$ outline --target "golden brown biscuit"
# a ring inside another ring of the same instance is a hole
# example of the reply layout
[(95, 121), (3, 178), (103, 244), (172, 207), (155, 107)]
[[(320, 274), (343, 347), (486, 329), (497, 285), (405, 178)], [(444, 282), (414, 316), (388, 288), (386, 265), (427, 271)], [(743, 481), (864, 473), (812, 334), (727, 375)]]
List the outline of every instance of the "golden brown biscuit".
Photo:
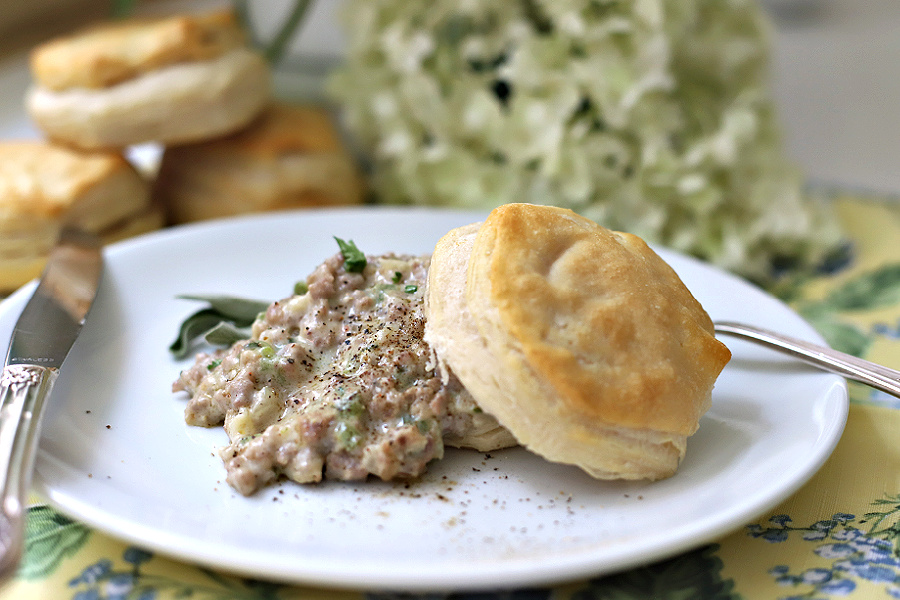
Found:
[(257, 116), (270, 99), (270, 75), (268, 66), (260, 54), (245, 46), (243, 33), (231, 14), (224, 12), (204, 15), (129, 20), (106, 23), (39, 46), (32, 52), (31, 65), (35, 81), (26, 98), (26, 107), (34, 120), (50, 139), (85, 149), (119, 148), (144, 142), (181, 143), (227, 134), (244, 126)]
[(328, 112), (320, 107), (277, 103), (272, 105), (248, 128), (226, 137), (195, 144), (167, 147), (163, 155), (154, 193), (157, 200), (165, 207), (171, 223), (182, 223), (249, 213), (285, 209), (360, 204), (363, 200), (364, 188), (358, 168), (343, 145)]
[(566, 209), (512, 203), (495, 209), (484, 223), (452, 231), (437, 244), (432, 261), (427, 296), (426, 342), (455, 373), (485, 411), (495, 416), (523, 445), (552, 461), (577, 465), (596, 478), (657, 479), (672, 475), (684, 455), (687, 437), (695, 432), (700, 418), (710, 406), (712, 386), (731, 354), (714, 336), (711, 320), (673, 270), (638, 237), (608, 230)]
[(50, 90), (59, 91), (71, 88), (99, 89), (109, 87), (163, 67), (181, 63), (214, 59), (245, 44), (243, 33), (231, 11), (197, 15), (183, 15), (154, 19), (136, 19), (92, 26), (74, 34), (53, 40), (35, 48), (30, 58), (32, 72), (38, 84)]
[(148, 184), (121, 155), (113, 153), (84, 153), (38, 141), (11, 141), (0, 143), (0, 291), (9, 292), (39, 275), (50, 249), (55, 242), (64, 223), (74, 224), (99, 235), (107, 242), (158, 228), (162, 223), (162, 212), (151, 204)]

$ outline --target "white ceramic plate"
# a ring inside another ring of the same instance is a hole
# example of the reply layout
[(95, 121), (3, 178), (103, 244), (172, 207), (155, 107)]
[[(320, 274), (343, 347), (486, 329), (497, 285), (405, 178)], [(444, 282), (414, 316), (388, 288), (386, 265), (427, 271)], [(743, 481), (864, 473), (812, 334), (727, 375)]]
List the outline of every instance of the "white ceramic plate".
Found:
[[(687, 457), (675, 477), (655, 483), (595, 482), (575, 468), (551, 464), (520, 449), (490, 453), (451, 451), (420, 481), (411, 484), (330, 482), (310, 487), (284, 483), (248, 499), (235, 493), (223, 481), (223, 467), (214, 450), (226, 440), (223, 430), (188, 427), (183, 421), (184, 397), (170, 393), (170, 384), (189, 361), (174, 362), (166, 350), (181, 320), (197, 307), (174, 296), (185, 293), (219, 293), (273, 299), (283, 297), (322, 260), (338, 250), (332, 236), (353, 239), (364, 252), (427, 252), (448, 229), (480, 219), (481, 214), (408, 209), (362, 209), (358, 210), (277, 214), (170, 229), (112, 246), (107, 251), (108, 266), (95, 307), (60, 376), (45, 421), (35, 473), (35, 489), (64, 512), (114, 536), (177, 558), (261, 578), (364, 589), (472, 589), (534, 585), (602, 574), (671, 555), (701, 545), (750, 522), (798, 489), (826, 461), (842, 432), (849, 404), (843, 379), (809, 369), (769, 351), (729, 340), (735, 356), (716, 385), (713, 406), (689, 443)], [(670, 252), (661, 252), (714, 317), (743, 320), (820, 342), (816, 333), (786, 306), (732, 276)], [(0, 305), (0, 339), (6, 339), (32, 286), (28, 285)]]

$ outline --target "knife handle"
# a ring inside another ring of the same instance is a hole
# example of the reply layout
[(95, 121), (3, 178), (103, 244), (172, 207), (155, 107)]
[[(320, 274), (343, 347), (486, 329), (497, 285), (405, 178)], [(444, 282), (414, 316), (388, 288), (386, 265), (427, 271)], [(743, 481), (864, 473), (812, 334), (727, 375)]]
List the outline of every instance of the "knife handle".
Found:
[(12, 576), (17, 569), (24, 547), (24, 529), (27, 498), (30, 488), (32, 471), (39, 435), (40, 420), (45, 399), (49, 393), (58, 374), (58, 369), (33, 365), (20, 364), (5, 366), (0, 377), (0, 561), (0, 579)]

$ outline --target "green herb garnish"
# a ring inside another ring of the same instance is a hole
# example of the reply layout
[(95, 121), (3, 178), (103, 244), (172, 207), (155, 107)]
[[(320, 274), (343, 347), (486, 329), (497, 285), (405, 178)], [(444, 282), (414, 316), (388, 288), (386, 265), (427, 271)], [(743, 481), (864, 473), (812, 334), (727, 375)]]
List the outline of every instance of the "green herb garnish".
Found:
[(360, 251), (352, 240), (346, 241), (334, 236), (344, 260), (345, 269), (349, 272), (354, 273), (360, 273), (365, 269), (367, 262), (364, 254)]
[(177, 298), (207, 302), (208, 306), (192, 314), (183, 321), (176, 338), (169, 347), (170, 352), (178, 359), (186, 357), (196, 341), (203, 339), (209, 344), (227, 346), (250, 337), (250, 327), (260, 313), (266, 310), (271, 302), (224, 296), (206, 296), (182, 295)]
[(411, 284), (405, 286), (404, 291), (407, 293), (414, 293), (418, 290), (418, 286), (416, 285)]
[(398, 284), (402, 279), (403, 275), (400, 271), (396, 271), (393, 276), (392, 281), (394, 284)]

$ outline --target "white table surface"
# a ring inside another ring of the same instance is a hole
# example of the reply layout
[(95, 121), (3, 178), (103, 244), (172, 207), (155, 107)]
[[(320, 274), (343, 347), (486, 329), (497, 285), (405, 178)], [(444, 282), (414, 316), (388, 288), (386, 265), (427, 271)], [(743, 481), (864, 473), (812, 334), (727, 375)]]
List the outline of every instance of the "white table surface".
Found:
[[(829, 183), (890, 195), (900, 195), (900, 3), (896, 0), (763, 0), (773, 14), (776, 30), (774, 41), (772, 72), (773, 91), (784, 130), (788, 155), (804, 169), (811, 181)], [(0, 139), (38, 136), (22, 110), (22, 96), (29, 83), (25, 52), (0, 60)], [(306, 25), (299, 49), (323, 54), (340, 53), (340, 35), (333, 22), (338, 0), (321, 0)]]

